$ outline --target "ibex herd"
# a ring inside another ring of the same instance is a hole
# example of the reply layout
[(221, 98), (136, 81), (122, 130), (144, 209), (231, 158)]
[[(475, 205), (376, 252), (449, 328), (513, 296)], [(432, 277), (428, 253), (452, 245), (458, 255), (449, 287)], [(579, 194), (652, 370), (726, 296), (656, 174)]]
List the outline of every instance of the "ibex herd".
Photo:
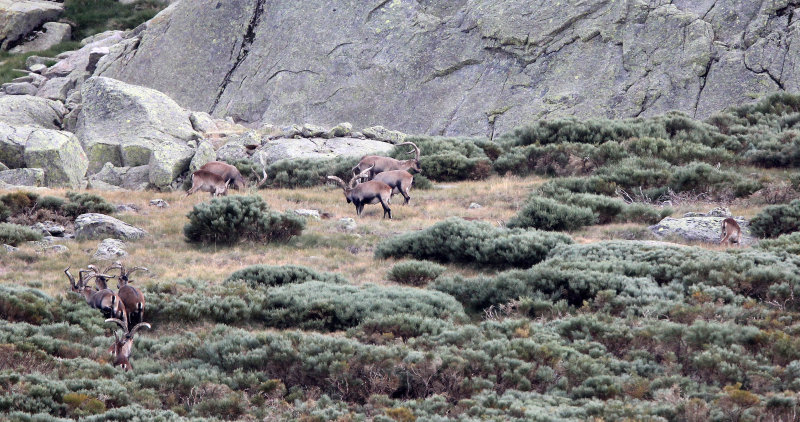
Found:
[[(407, 160), (398, 160), (394, 158), (370, 155), (364, 156), (352, 170), (353, 176), (347, 185), (341, 178), (334, 176), (327, 176), (327, 180), (332, 180), (342, 187), (347, 202), (355, 204), (357, 215), (361, 216), (365, 204), (381, 204), (384, 211), (384, 219), (387, 215), (391, 220), (392, 214), (389, 205), (391, 196), (398, 193), (402, 194), (404, 198), (404, 204), (408, 204), (410, 200), (409, 192), (413, 182), (413, 175), (407, 171), (411, 168), (417, 172), (422, 172), (419, 162), (420, 150), (413, 142), (406, 142), (397, 145), (411, 145), (413, 149), (408, 153), (415, 153), (415, 158)], [(363, 183), (358, 183), (364, 179), (368, 180)]]
[[(77, 283), (67, 267), (64, 271), (69, 280), (72, 291), (83, 295), (87, 302), (92, 308), (99, 309), (106, 318), (105, 322), (114, 322), (122, 328), (124, 333), (122, 339), (118, 337), (116, 331), (114, 333), (116, 340), (108, 350), (114, 358), (113, 365), (120, 366), (125, 370), (133, 369), (129, 360), (132, 349), (134, 334), (141, 328), (151, 328), (149, 323), (144, 322), (145, 300), (144, 296), (140, 290), (129, 284), (131, 274), (137, 271), (149, 271), (143, 267), (134, 267), (128, 270), (118, 261), (101, 272), (95, 265), (88, 265), (86, 269), (79, 270), (79, 278)], [(108, 271), (118, 269), (120, 273), (118, 277), (117, 294), (107, 286), (108, 280), (118, 276), (108, 275)], [(90, 287), (89, 283), (93, 279), (96, 286)]]

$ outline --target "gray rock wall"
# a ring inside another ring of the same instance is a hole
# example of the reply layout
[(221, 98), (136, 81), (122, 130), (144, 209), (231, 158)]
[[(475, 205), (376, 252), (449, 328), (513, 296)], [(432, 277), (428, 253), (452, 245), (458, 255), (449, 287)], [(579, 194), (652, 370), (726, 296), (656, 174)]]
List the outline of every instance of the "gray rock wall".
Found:
[(649, 116), (677, 108), (701, 119), (722, 108), (777, 90), (800, 91), (800, 41), (794, 0), (575, 0), (556, 2), (533, 2), (521, 0), (306, 0), (291, 2), (268, 0), (197, 0), (175, 3), (147, 25), (135, 40), (117, 45), (98, 67), (98, 73), (165, 92), (186, 108), (245, 120), (284, 124), (300, 121), (328, 124), (346, 120), (361, 128), (378, 123), (409, 133), (492, 136), (539, 117), (566, 115), (606, 117)]

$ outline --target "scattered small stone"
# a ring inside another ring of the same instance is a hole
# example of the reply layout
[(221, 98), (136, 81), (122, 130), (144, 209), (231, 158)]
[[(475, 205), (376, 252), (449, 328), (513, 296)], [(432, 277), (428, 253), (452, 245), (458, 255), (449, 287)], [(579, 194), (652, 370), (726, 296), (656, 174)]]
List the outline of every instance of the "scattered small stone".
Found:
[(112, 217), (103, 214), (93, 213), (86, 213), (78, 216), (75, 221), (75, 236), (79, 239), (95, 239), (111, 237), (115, 238), (136, 240), (145, 236), (147, 232), (140, 228), (134, 226)]
[(477, 209), (482, 208), (482, 205), (478, 204), (479, 203), (472, 202), (469, 206), (468, 208), (471, 209)]
[(3, 90), (10, 95), (36, 95), (38, 88), (30, 82), (20, 82), (16, 83), (7, 83), (2, 85)]
[(308, 209), (296, 209), (295, 213), (302, 216), (309, 217), (313, 218), (317, 220), (320, 220), (321, 218), (320, 214), (318, 210)]
[(43, 248), (42, 248), (41, 252), (44, 253), (53, 253), (58, 254), (68, 252), (69, 250), (66, 246), (62, 245), (50, 245)]
[(30, 71), (36, 73), (41, 73), (48, 68), (47, 67), (46, 65), (41, 63), (36, 63), (32, 65), (29, 68)]
[(118, 204), (115, 208), (116, 212), (118, 213), (131, 212), (136, 213), (140, 211), (139, 207), (133, 204)]
[(357, 229), (357, 225), (354, 219), (349, 217), (347, 217), (339, 219), (338, 226), (339, 228), (347, 231), (351, 231)]
[(7, 252), (11, 253), (14, 252), (18, 252), (20, 249), (16, 247), (7, 244), (3, 244), (2, 246), (6, 251)]
[(31, 226), (32, 229), (40, 231), (43, 235), (48, 236), (59, 237), (63, 236), (66, 230), (64, 226), (55, 223), (51, 221), (46, 221), (44, 222), (38, 222)]
[(102, 241), (93, 255), (93, 259), (104, 260), (115, 260), (127, 256), (129, 252), (125, 251), (125, 243), (117, 239), (107, 238)]
[(164, 200), (159, 198), (158, 199), (154, 199), (149, 202), (150, 207), (151, 206), (155, 206), (161, 208), (169, 208), (169, 204)]

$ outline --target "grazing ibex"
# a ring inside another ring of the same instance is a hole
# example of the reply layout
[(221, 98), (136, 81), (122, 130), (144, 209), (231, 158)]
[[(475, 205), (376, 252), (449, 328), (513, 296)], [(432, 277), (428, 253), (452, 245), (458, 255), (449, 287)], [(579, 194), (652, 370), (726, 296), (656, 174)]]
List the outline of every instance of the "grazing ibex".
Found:
[[(219, 161), (212, 161), (205, 164), (198, 169), (210, 172), (215, 174), (231, 185), (234, 189), (241, 190), (245, 189), (246, 185), (245, 180), (239, 171), (235, 166)], [(255, 187), (259, 187), (266, 182), (267, 176), (265, 169), (266, 166), (263, 160), (263, 156), (259, 158), (262, 166), (263, 179)]]
[(738, 223), (732, 218), (728, 217), (723, 220), (721, 224), (721, 237), (720, 244), (728, 244), (735, 243), (740, 246), (741, 236), (741, 229)]
[(127, 315), (127, 323), (129, 327), (134, 327), (143, 322), (145, 306), (146, 302), (143, 293), (135, 287), (129, 284), (129, 276), (136, 271), (150, 271), (144, 267), (134, 267), (127, 271), (121, 262), (117, 261), (106, 270), (106, 272), (112, 269), (120, 269), (120, 274), (117, 285), (118, 291), (118, 295), (125, 308)]
[(355, 205), (358, 216), (361, 216), (365, 204), (375, 204), (380, 202), (384, 211), (384, 219), (388, 213), (388, 217), (392, 220), (391, 210), (388, 204), (391, 197), (392, 189), (390, 186), (382, 182), (374, 181), (370, 181), (356, 185), (358, 179), (366, 176), (371, 169), (371, 167), (352, 177), (348, 186), (342, 179), (335, 176), (327, 176), (327, 179), (334, 181), (342, 187), (347, 202)]
[(209, 192), (213, 196), (226, 196), (230, 181), (225, 180), (224, 178), (207, 170), (199, 169), (194, 172), (191, 176), (192, 180), (192, 187), (187, 191), (186, 195), (187, 197), (199, 190), (200, 191)]
[(142, 328), (151, 328), (150, 324), (142, 322), (129, 330), (128, 325), (125, 320), (116, 318), (111, 318), (104, 320), (107, 322), (113, 322), (119, 325), (122, 329), (124, 333), (121, 339), (114, 330), (115, 341), (108, 350), (110, 354), (114, 357), (113, 366), (115, 367), (121, 365), (125, 371), (132, 370), (133, 368), (129, 360), (132, 350), (134, 336), (137, 331)]
[(90, 307), (101, 310), (106, 317), (110, 317), (123, 319), (127, 319), (126, 311), (119, 297), (111, 290), (107, 288), (96, 290), (87, 285), (90, 278), (94, 277), (101, 280), (98, 285), (103, 286), (106, 280), (113, 278), (113, 276), (97, 273), (96, 272), (84, 278), (83, 273), (91, 271), (81, 270), (81, 279), (77, 284), (74, 278), (69, 272), (70, 267), (64, 270), (70, 282), (72, 291), (83, 295)]
[[(415, 153), (415, 158), (407, 160), (398, 160), (390, 157), (386, 157), (371, 155), (364, 156), (356, 166), (352, 170), (354, 175), (361, 173), (368, 169), (370, 170), (367, 179), (372, 180), (376, 174), (393, 170), (405, 170), (414, 169), (416, 172), (421, 173), (421, 168), (419, 162), (420, 154), (420, 150), (413, 142), (404, 142), (396, 146), (410, 145), (414, 148), (408, 153)], [(359, 178), (365, 177), (361, 175)]]
[(371, 180), (382, 182), (386, 184), (392, 188), (392, 195), (399, 193), (403, 195), (404, 199), (404, 204), (408, 204), (410, 199), (409, 191), (413, 182), (413, 175), (404, 170), (393, 170), (379, 173)]

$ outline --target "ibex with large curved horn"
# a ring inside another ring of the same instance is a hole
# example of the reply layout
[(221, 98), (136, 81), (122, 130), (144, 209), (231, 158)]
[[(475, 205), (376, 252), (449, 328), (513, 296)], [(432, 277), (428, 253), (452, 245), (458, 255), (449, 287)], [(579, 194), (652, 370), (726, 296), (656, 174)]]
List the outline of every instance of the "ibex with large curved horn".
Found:
[(383, 182), (374, 181), (370, 181), (356, 185), (358, 179), (366, 176), (371, 169), (371, 167), (355, 175), (354, 175), (349, 184), (345, 184), (343, 180), (335, 176), (327, 176), (327, 179), (334, 181), (343, 189), (345, 197), (348, 203), (352, 203), (356, 206), (357, 215), (361, 216), (365, 204), (372, 204), (381, 203), (384, 211), (384, 219), (388, 213), (389, 219), (392, 219), (391, 210), (388, 204), (391, 197), (392, 188)]
[(131, 274), (137, 271), (143, 271), (150, 272), (146, 267), (134, 267), (127, 271), (120, 261), (117, 261), (106, 270), (106, 272), (112, 269), (120, 269), (120, 274), (117, 285), (118, 291), (118, 295), (125, 308), (128, 317), (127, 324), (131, 327), (135, 327), (144, 321), (144, 313), (146, 301), (142, 292), (135, 287), (129, 284)]
[(353, 174), (356, 175), (370, 168), (368, 180), (372, 180), (376, 174), (388, 171), (397, 170), (405, 170), (414, 169), (416, 172), (421, 173), (421, 168), (419, 162), (420, 154), (420, 150), (413, 142), (404, 142), (396, 146), (411, 145), (413, 149), (408, 153), (415, 153), (415, 158), (407, 160), (399, 160), (389, 157), (370, 155), (364, 156), (356, 166), (352, 170)]
[(124, 333), (122, 338), (118, 337), (116, 331), (114, 331), (115, 341), (108, 349), (109, 353), (114, 357), (113, 366), (115, 367), (119, 365), (126, 371), (133, 369), (132, 365), (129, 360), (132, 350), (134, 336), (137, 331), (142, 328), (151, 328), (150, 323), (140, 323), (129, 330), (128, 326), (126, 321), (118, 318), (107, 318), (105, 322), (113, 322), (117, 324), (123, 329)]
[[(98, 286), (104, 286), (107, 280), (115, 277), (96, 272), (85, 270), (80, 270), (81, 280), (76, 284), (74, 277), (69, 272), (70, 267), (64, 270), (69, 280), (72, 291), (83, 295), (90, 307), (101, 310), (106, 318), (110, 317), (123, 319), (127, 319), (127, 315), (123, 304), (118, 295), (108, 288), (97, 290), (92, 289), (88, 284), (89, 279), (94, 278), (97, 280)], [(85, 278), (83, 277), (83, 273), (94, 272)]]

